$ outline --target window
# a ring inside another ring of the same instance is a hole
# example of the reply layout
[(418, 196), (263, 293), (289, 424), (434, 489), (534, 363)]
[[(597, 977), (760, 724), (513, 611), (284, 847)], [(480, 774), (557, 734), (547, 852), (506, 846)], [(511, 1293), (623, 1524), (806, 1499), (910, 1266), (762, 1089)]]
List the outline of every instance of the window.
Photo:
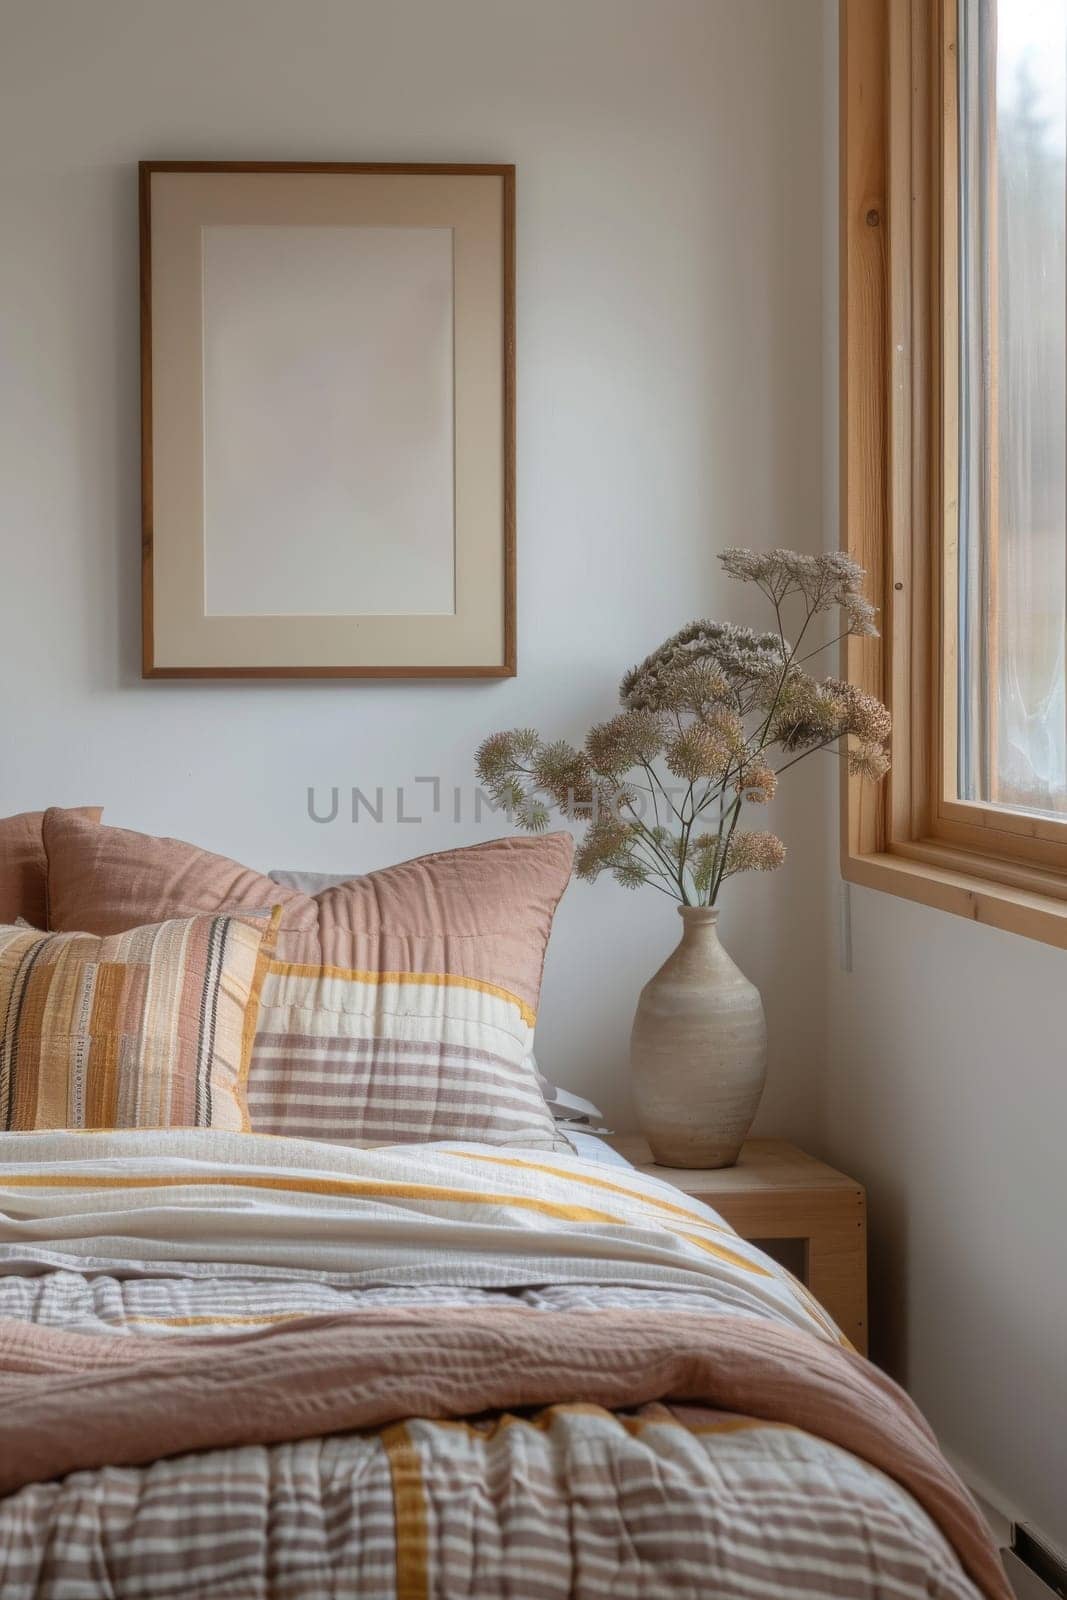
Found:
[(1067, 817), (1067, 706), (1064, 693), (1065, 598), (1067, 591), (1065, 516), (1065, 307), (1067, 296), (1064, 259), (1067, 41), (1064, 0), (961, 0), (959, 16), (959, 482), (957, 798), (1040, 816)]
[(842, 861), (846, 877), (1067, 947), (1067, 408), (1067, 0), (842, 0), (842, 510), (845, 541), (882, 595), (883, 638), (846, 641), (846, 671), (890, 703), (895, 721), (893, 774), (877, 798), (846, 780)]

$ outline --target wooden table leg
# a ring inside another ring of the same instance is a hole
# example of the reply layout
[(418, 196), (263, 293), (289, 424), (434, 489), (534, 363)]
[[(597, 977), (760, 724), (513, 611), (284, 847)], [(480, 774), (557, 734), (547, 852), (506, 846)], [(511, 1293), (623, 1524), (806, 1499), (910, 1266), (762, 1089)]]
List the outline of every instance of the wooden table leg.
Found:
[(858, 1186), (850, 1197), (835, 1196), (833, 1208), (819, 1208), (823, 1214), (814, 1218), (806, 1243), (805, 1283), (815, 1297), (827, 1310), (860, 1353), (866, 1355), (868, 1347), (866, 1234), (866, 1202), (864, 1190)]

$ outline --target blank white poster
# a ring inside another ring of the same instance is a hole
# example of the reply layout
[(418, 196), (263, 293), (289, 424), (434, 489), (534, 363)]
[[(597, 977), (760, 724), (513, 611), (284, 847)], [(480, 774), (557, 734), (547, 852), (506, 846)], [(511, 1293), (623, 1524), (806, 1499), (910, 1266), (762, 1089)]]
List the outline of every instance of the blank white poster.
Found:
[(451, 229), (434, 227), (208, 225), (203, 228), (203, 295), (205, 612), (214, 616), (452, 614), (455, 607), (453, 344), (453, 245)]

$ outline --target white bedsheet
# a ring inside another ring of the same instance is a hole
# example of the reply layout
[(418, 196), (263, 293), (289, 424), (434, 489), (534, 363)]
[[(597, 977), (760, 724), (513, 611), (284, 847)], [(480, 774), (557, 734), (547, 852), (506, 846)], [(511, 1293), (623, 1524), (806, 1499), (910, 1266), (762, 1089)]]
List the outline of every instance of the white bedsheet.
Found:
[(628, 1166), (619, 1172), (575, 1155), (460, 1144), (435, 1144), (355, 1150), (336, 1145), (210, 1130), (100, 1133), (38, 1132), (0, 1135), (0, 1276), (91, 1263), (91, 1270), (134, 1274), (234, 1278), (248, 1266), (284, 1275), (297, 1273), (353, 1288), (447, 1284), (489, 1289), (571, 1283), (621, 1284), (711, 1292), (719, 1309), (765, 1315), (835, 1340), (841, 1337), (823, 1311), (790, 1276), (699, 1202)]
[(566, 1132), (576, 1151), (583, 1159), (605, 1165), (609, 1165), (632, 1169), (632, 1164), (601, 1137), (594, 1134), (582, 1132), (568, 1127)]

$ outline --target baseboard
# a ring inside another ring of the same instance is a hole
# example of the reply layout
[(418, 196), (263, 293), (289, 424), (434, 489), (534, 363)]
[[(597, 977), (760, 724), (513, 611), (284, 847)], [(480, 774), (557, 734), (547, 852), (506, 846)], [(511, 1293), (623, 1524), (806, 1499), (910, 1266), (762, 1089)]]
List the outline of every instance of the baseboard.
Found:
[[(1051, 1541), (1031, 1532), (1023, 1513), (1012, 1505), (972, 1467), (950, 1451), (945, 1451), (946, 1456), (965, 1483), (979, 1506), (1001, 1551), (1002, 1562), (1016, 1600), (1065, 1600), (1067, 1589), (1049, 1569), (1048, 1580), (1042, 1574), (1042, 1546), (1057, 1560)], [(1012, 1548), (1019, 1529), (1019, 1547), (1024, 1559)], [(1031, 1566), (1031, 1551), (1035, 1545), (1039, 1559)]]
[(1049, 1586), (1027, 1566), (1011, 1551), (1002, 1551), (1002, 1560), (1006, 1574), (1016, 1600), (1057, 1600), (1063, 1591)]
[(1067, 1558), (1052, 1546), (1051, 1542), (1034, 1533), (1027, 1525), (1019, 1523), (1015, 1525), (1011, 1554), (1014, 1562), (1034, 1575), (1043, 1590), (1061, 1600), (1067, 1600)]

